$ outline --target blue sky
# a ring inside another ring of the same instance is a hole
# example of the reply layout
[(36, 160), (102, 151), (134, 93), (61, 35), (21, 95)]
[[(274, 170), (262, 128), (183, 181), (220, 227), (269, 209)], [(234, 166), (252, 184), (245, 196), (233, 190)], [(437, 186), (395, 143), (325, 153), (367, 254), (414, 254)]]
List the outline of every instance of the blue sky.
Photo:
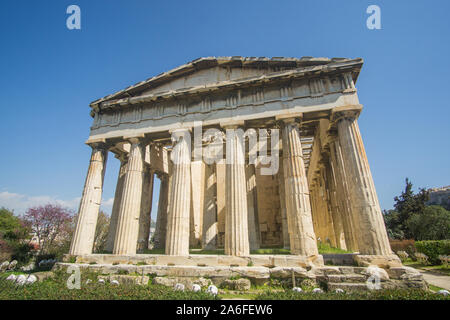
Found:
[[(0, 32), (1, 36), (0, 85), (2, 96), (0, 102), (0, 204), (21, 213), (27, 206), (48, 202), (58, 202), (76, 209), (82, 191), (90, 155), (90, 148), (84, 144), (92, 121), (88, 104), (98, 98), (202, 56), (303, 56), (365, 58), (365, 63), (357, 84), (360, 100), (364, 107), (359, 123), (382, 208), (391, 208), (394, 196), (400, 194), (406, 176), (418, 187), (436, 187), (450, 184), (449, 118), (450, 22), (448, 16), (450, 1), (332, 1), (210, 1), (116, 1), (48, 0), (34, 1), (6, 0), (0, 2)], [(110, 211), (118, 170), (118, 161), (110, 156), (106, 173), (104, 193), (105, 210)], [(81, 9), (81, 30), (67, 30), (66, 25), (66, 7), (76, 3)], [(381, 7), (381, 30), (369, 30), (366, 26), (366, 9), (371, 3)]]

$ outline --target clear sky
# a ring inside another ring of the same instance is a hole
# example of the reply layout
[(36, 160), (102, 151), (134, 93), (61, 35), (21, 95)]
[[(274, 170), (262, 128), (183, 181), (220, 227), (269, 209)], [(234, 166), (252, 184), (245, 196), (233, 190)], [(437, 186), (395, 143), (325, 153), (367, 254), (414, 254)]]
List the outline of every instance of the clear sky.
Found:
[[(21, 213), (29, 206), (49, 202), (59, 202), (76, 210), (81, 195), (90, 157), (90, 148), (85, 145), (91, 123), (89, 102), (202, 56), (363, 57), (365, 61), (357, 86), (360, 100), (364, 107), (359, 123), (382, 208), (389, 209), (404, 186), (404, 177), (409, 177), (417, 187), (435, 187), (450, 185), (449, 121), (450, 117), (450, 40), (450, 1), (382, 1), (378, 0), (312, 1), (230, 1), (154, 1), (44, 0), (38, 1), (4, 0), (0, 3), (0, 32), (1, 36), (0, 65), (0, 204)], [(110, 211), (118, 172), (118, 161), (111, 155), (108, 162), (103, 198), (105, 211)], [(81, 7), (81, 30), (69, 30), (66, 26), (66, 9), (71, 3)], [(381, 8), (381, 30), (368, 30), (366, 8), (373, 3)], [(155, 191), (154, 210), (158, 196)]]

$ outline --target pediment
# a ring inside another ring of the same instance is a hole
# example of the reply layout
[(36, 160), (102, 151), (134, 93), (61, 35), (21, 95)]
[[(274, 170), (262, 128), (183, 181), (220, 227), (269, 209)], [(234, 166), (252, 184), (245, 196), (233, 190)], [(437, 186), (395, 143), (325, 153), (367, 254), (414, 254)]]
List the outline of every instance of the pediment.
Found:
[(138, 83), (125, 89), (97, 100), (91, 103), (91, 108), (101, 103), (124, 98), (163, 94), (169, 92), (174, 92), (200, 86), (220, 85), (222, 83), (254, 78), (279, 72), (301, 68), (317, 66), (344, 61), (348, 61), (351, 59), (337, 58), (314, 58), (310, 57), (296, 58), (265, 58), (243, 57), (209, 57), (198, 59), (166, 72)]

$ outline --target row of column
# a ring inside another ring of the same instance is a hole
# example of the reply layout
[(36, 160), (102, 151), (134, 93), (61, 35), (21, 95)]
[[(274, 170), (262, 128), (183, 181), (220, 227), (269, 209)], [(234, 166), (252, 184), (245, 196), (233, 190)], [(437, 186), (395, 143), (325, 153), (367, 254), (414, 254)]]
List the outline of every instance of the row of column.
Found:
[(322, 157), (314, 181), (310, 182), (311, 201), (313, 209), (314, 223), (317, 237), (323, 242), (328, 242), (333, 246), (367, 255), (388, 255), (392, 254), (383, 218), (358, 125), (356, 118), (358, 113), (352, 111), (336, 113), (334, 123), (337, 130), (336, 134), (330, 134), (327, 138), (326, 150), (322, 150)]
[[(364, 254), (390, 254), (390, 247), (358, 126), (355, 117), (336, 118), (338, 137), (329, 144), (329, 157), (324, 161), (319, 178), (310, 191), (306, 175), (298, 123), (293, 119), (283, 119), (281, 123), (282, 131), (283, 161), (280, 185), (283, 237), (283, 245), (290, 248), (292, 254), (306, 256), (318, 256), (316, 236), (329, 238), (333, 245), (357, 251)], [(121, 164), (112, 214), (111, 227), (106, 249), (116, 254), (135, 254), (137, 249), (145, 248), (148, 244), (153, 178), (153, 173), (145, 164), (145, 142), (140, 138), (130, 138), (131, 147), (127, 158), (121, 158)], [(189, 255), (191, 200), (192, 196), (190, 135), (188, 129), (179, 129), (172, 133), (174, 145), (171, 156), (179, 160), (173, 164), (170, 177), (162, 174), (155, 242), (155, 247), (164, 248), (167, 255)], [(254, 166), (245, 166), (245, 143), (241, 136), (233, 135), (227, 140), (226, 151), (228, 160), (226, 164), (225, 187), (226, 214), (225, 219), (225, 251), (227, 255), (245, 256), (250, 254), (250, 249), (257, 248), (260, 242), (258, 228), (255, 194)], [(105, 146), (94, 144), (88, 173), (79, 210), (78, 220), (70, 251), (72, 255), (91, 254), (100, 202), (107, 151)], [(217, 195), (214, 185), (213, 166), (206, 166), (205, 197), (207, 201), (204, 205), (202, 241), (206, 248), (215, 246), (217, 231), (217, 215), (214, 200)], [(325, 212), (319, 223), (313, 222), (311, 208), (316, 212)]]

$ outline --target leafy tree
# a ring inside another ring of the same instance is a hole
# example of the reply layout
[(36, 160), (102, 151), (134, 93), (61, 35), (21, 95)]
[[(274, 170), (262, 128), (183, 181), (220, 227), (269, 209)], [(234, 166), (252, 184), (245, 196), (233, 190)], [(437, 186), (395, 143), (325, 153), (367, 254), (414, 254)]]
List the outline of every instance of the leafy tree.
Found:
[(389, 239), (404, 239), (404, 232), (401, 227), (399, 220), (399, 214), (397, 211), (393, 210), (384, 210), (383, 215), (388, 234)]
[(450, 212), (444, 208), (436, 205), (426, 206), (422, 213), (412, 215), (406, 222), (407, 227), (414, 236), (414, 240), (441, 240), (450, 239)]
[(429, 193), (425, 188), (420, 188), (417, 194), (414, 193), (412, 189), (413, 185), (407, 177), (405, 181), (406, 183), (405, 189), (398, 198), (397, 195), (394, 199), (395, 202), (394, 207), (398, 215), (394, 214), (397, 224), (397, 228), (403, 232), (403, 236), (409, 239), (414, 237), (406, 222), (410, 218), (414, 215), (422, 213), (426, 207), (426, 203), (429, 199)]
[(69, 237), (71, 224), (73, 216), (72, 211), (59, 205), (48, 204), (44, 206), (38, 206), (29, 208), (24, 215), (24, 219), (30, 224), (32, 232), (37, 236), (39, 243), (39, 254), (49, 253), (56, 249), (63, 241)]
[(10, 260), (14, 259), (21, 263), (26, 263), (31, 259), (33, 247), (29, 242), (31, 229), (28, 223), (19, 217), (15, 216), (13, 212), (4, 208), (0, 208), (0, 263), (4, 260)]

